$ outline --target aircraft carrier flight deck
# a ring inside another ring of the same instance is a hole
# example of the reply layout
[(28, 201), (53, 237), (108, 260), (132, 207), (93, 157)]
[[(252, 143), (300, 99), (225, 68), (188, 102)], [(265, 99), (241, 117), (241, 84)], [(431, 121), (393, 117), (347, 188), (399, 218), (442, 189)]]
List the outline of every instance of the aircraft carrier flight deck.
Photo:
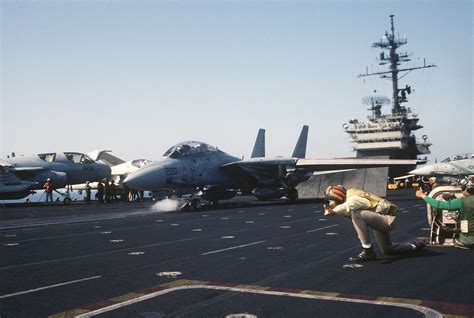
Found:
[[(154, 212), (151, 201), (134, 204), (125, 203), (7, 208), (1, 210), (0, 241), (0, 317), (232, 317), (439, 317), (443, 316), (470, 317), (474, 316), (474, 298), (472, 294), (472, 273), (474, 255), (469, 251), (448, 247), (429, 246), (420, 252), (407, 257), (394, 258), (384, 257), (377, 248), (378, 260), (351, 267), (348, 258), (359, 252), (358, 241), (349, 219), (341, 217), (325, 217), (322, 212), (322, 204), (316, 201), (303, 201), (293, 205), (283, 200), (264, 203), (249, 202), (224, 204), (217, 209), (197, 212)], [(426, 205), (411, 194), (389, 198), (401, 207), (392, 236), (392, 241), (407, 241), (427, 236)]]

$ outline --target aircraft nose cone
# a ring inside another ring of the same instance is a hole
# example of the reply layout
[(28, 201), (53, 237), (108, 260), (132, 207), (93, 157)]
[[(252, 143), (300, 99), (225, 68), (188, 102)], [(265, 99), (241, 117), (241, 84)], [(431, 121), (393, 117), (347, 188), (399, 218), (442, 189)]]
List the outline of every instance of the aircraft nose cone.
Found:
[(411, 174), (412, 174), (419, 176), (429, 176), (434, 173), (433, 172), (431, 168), (427, 166), (423, 166), (415, 169), (409, 172)]
[(123, 182), (124, 185), (130, 188), (143, 191), (151, 191), (161, 189), (165, 187), (166, 180), (164, 167), (160, 166), (148, 166), (128, 175)]

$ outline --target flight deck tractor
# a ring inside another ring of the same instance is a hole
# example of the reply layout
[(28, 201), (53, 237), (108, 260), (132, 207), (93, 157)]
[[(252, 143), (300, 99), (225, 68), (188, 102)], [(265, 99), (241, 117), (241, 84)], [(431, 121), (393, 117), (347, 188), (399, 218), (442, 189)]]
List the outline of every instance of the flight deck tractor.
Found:
[[(427, 218), (430, 229), (430, 234), (429, 243), (433, 245), (437, 245), (454, 246), (455, 239), (458, 238), (461, 230), (460, 214), (458, 210), (451, 211), (433, 208), (431, 205), (427, 204)], [(448, 201), (456, 198), (457, 197), (462, 197), (462, 190), (460, 186), (438, 186), (429, 193), (429, 196), (437, 200)]]

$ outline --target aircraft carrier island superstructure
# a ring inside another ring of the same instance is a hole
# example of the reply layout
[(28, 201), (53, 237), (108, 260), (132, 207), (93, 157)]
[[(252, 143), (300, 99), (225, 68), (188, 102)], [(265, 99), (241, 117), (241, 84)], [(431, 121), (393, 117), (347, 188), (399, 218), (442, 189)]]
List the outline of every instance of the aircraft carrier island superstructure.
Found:
[[(393, 15), (390, 15), (391, 21), (391, 33), (386, 32), (384, 36), (377, 42), (373, 43), (372, 47), (383, 49), (378, 60), (379, 65), (388, 65), (390, 70), (379, 72), (362, 74), (358, 77), (372, 76), (377, 75), (384, 79), (389, 79), (392, 83), (392, 100), (386, 97), (374, 95), (363, 98), (363, 103), (369, 106), (372, 113), (366, 123), (353, 118), (342, 126), (348, 134), (358, 157), (388, 157), (392, 159), (417, 159), (418, 155), (429, 154), (431, 145), (428, 141), (426, 135), (422, 136), (422, 141), (417, 140), (413, 132), (423, 127), (418, 124), (420, 117), (410, 108), (401, 105), (408, 102), (407, 95), (411, 94), (412, 88), (407, 85), (403, 88), (399, 88), (399, 80), (413, 70), (436, 67), (436, 65), (426, 65), (426, 61), (422, 66), (404, 68), (400, 67), (401, 64), (410, 61), (409, 54), (405, 53), (397, 53), (397, 49), (408, 42), (405, 38), (396, 37), (394, 28)], [(386, 114), (381, 113), (382, 106), (391, 102), (392, 106), (391, 112)], [(407, 171), (396, 171), (392, 169), (388, 172), (392, 176), (399, 175)]]

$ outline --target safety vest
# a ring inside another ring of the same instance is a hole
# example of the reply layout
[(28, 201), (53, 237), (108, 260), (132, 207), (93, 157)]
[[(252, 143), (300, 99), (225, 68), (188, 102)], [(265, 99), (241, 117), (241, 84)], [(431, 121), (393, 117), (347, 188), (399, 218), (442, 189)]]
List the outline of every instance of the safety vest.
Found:
[(362, 197), (370, 201), (370, 206), (369, 210), (381, 214), (395, 215), (399, 208), (399, 207), (387, 200), (379, 197), (377, 195), (358, 189), (347, 189), (347, 198), (353, 196), (357, 196)]
[(51, 193), (53, 192), (52, 185), (50, 182), (46, 182), (44, 185), (45, 192), (47, 193)]

